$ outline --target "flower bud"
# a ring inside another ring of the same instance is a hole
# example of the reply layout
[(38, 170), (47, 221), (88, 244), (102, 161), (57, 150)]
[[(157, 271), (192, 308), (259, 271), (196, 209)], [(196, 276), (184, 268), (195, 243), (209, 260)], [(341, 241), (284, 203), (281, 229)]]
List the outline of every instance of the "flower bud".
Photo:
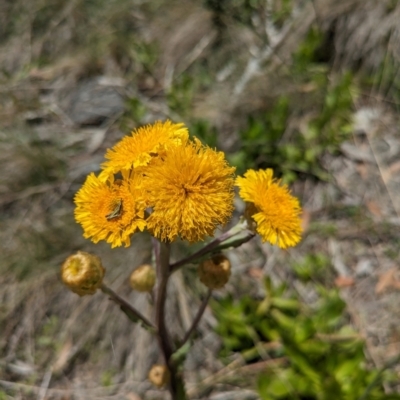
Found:
[(256, 232), (257, 224), (254, 220), (253, 217), (253, 215), (257, 213), (258, 211), (256, 207), (253, 203), (247, 202), (246, 201), (246, 205), (244, 213), (244, 218), (246, 219), (248, 228), (251, 231), (255, 233)]
[(155, 284), (156, 280), (156, 273), (154, 269), (151, 265), (144, 264), (133, 271), (130, 277), (130, 286), (135, 290), (142, 292), (150, 292), (153, 288)]
[(231, 265), (229, 259), (222, 254), (218, 254), (207, 260), (203, 262), (199, 265), (198, 272), (200, 280), (204, 285), (211, 289), (217, 289), (221, 288), (228, 282), (231, 272)]
[(148, 378), (152, 384), (154, 384), (156, 387), (160, 388), (168, 384), (170, 380), (170, 374), (168, 368), (164, 365), (154, 364), (156, 365), (153, 365), (148, 375)]
[(72, 291), (81, 296), (94, 294), (99, 287), (101, 286), (105, 271), (98, 256), (82, 251), (78, 251), (76, 254), (72, 255), (66, 259), (61, 268), (61, 277), (64, 284)]

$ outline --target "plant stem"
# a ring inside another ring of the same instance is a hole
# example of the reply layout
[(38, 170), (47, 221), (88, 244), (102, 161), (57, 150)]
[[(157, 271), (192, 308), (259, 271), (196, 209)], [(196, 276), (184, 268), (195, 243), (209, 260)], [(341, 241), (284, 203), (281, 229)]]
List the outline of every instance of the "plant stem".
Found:
[(156, 326), (138, 311), (128, 302), (124, 299), (115, 293), (113, 290), (103, 283), (100, 288), (102, 292), (110, 296), (113, 301), (120, 305), (121, 309), (131, 320), (134, 319), (137, 321), (141, 321), (145, 327), (149, 329), (154, 332), (156, 331)]
[(170, 265), (171, 274), (177, 270), (184, 265), (196, 262), (196, 261), (210, 253), (215, 253), (220, 251), (223, 249), (231, 247), (237, 247), (250, 240), (255, 236), (255, 233), (247, 229), (247, 222), (243, 219), (236, 225), (229, 230), (213, 240), (201, 249), (187, 257), (184, 258)]
[(155, 249), (156, 257), (156, 270), (157, 276), (156, 299), (156, 322), (161, 348), (163, 352), (165, 360), (168, 364), (168, 361), (173, 352), (171, 343), (165, 323), (165, 306), (169, 273), (169, 260), (170, 248), (169, 244), (162, 243), (158, 242)]
[(207, 306), (207, 305), (212, 293), (212, 289), (209, 289), (207, 294), (202, 303), (194, 319), (190, 328), (189, 329), (186, 333), (181, 343), (180, 342), (180, 347), (182, 347), (189, 339), (192, 333), (193, 333), (197, 326)]
[(165, 361), (170, 373), (170, 382), (168, 388), (170, 392), (172, 400), (185, 400), (187, 399), (182, 378), (175, 365), (172, 359), (173, 352), (174, 352), (169, 334), (165, 322), (165, 306), (167, 291), (167, 286), (170, 273), (169, 261), (170, 259), (170, 247), (169, 243), (165, 243), (154, 240), (153, 242), (156, 261), (157, 285), (155, 290), (156, 298), (156, 325), (158, 329), (157, 334), (160, 347), (164, 357)]

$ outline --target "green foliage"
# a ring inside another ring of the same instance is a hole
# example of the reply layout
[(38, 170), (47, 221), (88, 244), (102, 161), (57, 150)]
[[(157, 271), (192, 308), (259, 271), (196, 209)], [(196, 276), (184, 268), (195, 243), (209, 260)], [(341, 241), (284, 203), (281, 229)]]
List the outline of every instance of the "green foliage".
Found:
[(264, 2), (259, 0), (205, 0), (204, 3), (209, 9), (213, 11), (214, 15), (214, 21), (216, 24), (218, 26), (223, 23), (224, 17), (228, 16), (242, 23), (247, 25), (251, 25), (252, 21), (252, 17), (262, 9)]
[(112, 369), (104, 371), (101, 375), (101, 384), (105, 387), (111, 386), (114, 382), (114, 378), (116, 374), (116, 371)]
[(274, 7), (272, 11), (272, 17), (274, 22), (276, 26), (281, 26), (290, 15), (292, 11), (293, 7), (293, 0), (282, 0), (274, 2)]
[(66, 2), (62, 0), (51, 0), (44, 3), (43, 1), (41, 6), (39, 6), (37, 11), (34, 15), (32, 22), (32, 27), (31, 27), (33, 34), (39, 36), (45, 33), (56, 16), (59, 15), (65, 5)]
[(288, 183), (294, 181), (300, 173), (312, 175), (322, 180), (328, 180), (328, 174), (320, 165), (320, 159), (326, 152), (333, 153), (339, 152), (339, 146), (348, 136), (351, 130), (350, 115), (353, 100), (350, 90), (352, 83), (352, 75), (348, 73), (342, 75), (336, 84), (332, 84), (326, 80), (322, 89), (325, 93), (315, 117), (309, 120), (304, 131), (295, 131), (289, 140), (284, 140), (284, 135), (287, 131), (290, 111), (289, 101), (286, 96), (280, 97), (271, 109), (263, 115), (249, 118), (247, 128), (240, 132), (241, 150), (230, 156), (230, 161), (237, 166), (239, 174), (250, 168), (274, 168), (283, 176), (283, 180)]
[(289, 110), (289, 101), (287, 97), (280, 97), (269, 112), (259, 116), (249, 116), (247, 128), (239, 133), (240, 136), (241, 150), (229, 156), (229, 161), (238, 168), (238, 173), (242, 173), (249, 168), (261, 167), (261, 165), (273, 163), (280, 159), (278, 154), (279, 150), (279, 143), (286, 128)]
[[(302, 174), (310, 175), (322, 180), (328, 180), (330, 175), (321, 167), (320, 161), (324, 154), (329, 153), (334, 154), (338, 152), (340, 144), (348, 137), (351, 131), (351, 114), (354, 100), (353, 93), (354, 80), (353, 76), (349, 71), (334, 78), (330, 77), (325, 64), (316, 63), (316, 54), (321, 43), (322, 37), (318, 30), (312, 28), (305, 40), (293, 57), (293, 64), (290, 71), (292, 77), (300, 86), (298, 95), (291, 96), (290, 101), (288, 95), (282, 95), (264, 112), (249, 117), (247, 127), (239, 133), (241, 149), (230, 156), (230, 161), (239, 168), (237, 172), (241, 173), (250, 168), (274, 168), (287, 184), (292, 182)], [(294, 128), (289, 127), (291, 121), (298, 118), (301, 113), (304, 123), (296, 124)], [(302, 91), (301, 87), (309, 88)]]
[(155, 64), (157, 60), (158, 52), (157, 46), (152, 43), (148, 43), (144, 41), (135, 40), (137, 41), (133, 44), (131, 43), (126, 45), (130, 48), (134, 48), (135, 52), (133, 57), (133, 61), (138, 63), (142, 65), (146, 71), (151, 71)]
[(386, 6), (386, 12), (389, 13), (393, 11), (394, 11), (397, 6), (399, 2), (399, 0), (390, 0), (385, 4)]
[(189, 113), (195, 91), (195, 81), (194, 77), (188, 74), (182, 74), (174, 80), (173, 84), (167, 94), (167, 103), (170, 109), (182, 115), (186, 115)]
[[(290, 294), (286, 285), (273, 286), (268, 278), (265, 282), (266, 295), (264, 299), (257, 300), (247, 296), (238, 301), (229, 296), (212, 303), (218, 322), (217, 330), (223, 341), (222, 357), (227, 357), (233, 352), (240, 352), (247, 362), (254, 362), (264, 359), (271, 359), (270, 366), (258, 377), (258, 389), (262, 400), (324, 400), (335, 399), (356, 400), (367, 394), (367, 399), (400, 399), (400, 395), (385, 395), (383, 384), (393, 382), (393, 376), (382, 371), (367, 368), (367, 362), (363, 351), (364, 343), (348, 323), (345, 313), (345, 304), (335, 289), (327, 289), (321, 286), (317, 288), (318, 299), (312, 306), (305, 305), (297, 295)], [(315, 261), (317, 274), (325, 266), (327, 262), (321, 255), (297, 265), (297, 269), (303, 277), (305, 264)], [(273, 359), (285, 361), (280, 363), (273, 363)]]
[(120, 127), (123, 132), (129, 132), (135, 129), (139, 125), (143, 124), (143, 120), (146, 115), (148, 111), (145, 105), (136, 97), (132, 97), (127, 100), (125, 104), (125, 111), (121, 119), (120, 123)]
[(323, 36), (320, 30), (313, 26), (312, 26), (308, 32), (306, 36), (304, 41), (300, 44), (296, 52), (292, 55), (293, 61), (292, 70), (297, 76), (299, 79), (304, 73), (304, 78), (307, 79), (309, 78), (310, 67), (315, 71), (316, 56), (321, 45), (323, 40)]
[(182, 117), (191, 118), (191, 112), (194, 98), (205, 89), (209, 88), (213, 84), (213, 80), (210, 74), (208, 63), (200, 63), (195, 65), (194, 65), (186, 71), (176, 75), (167, 93), (166, 99), (169, 108), (173, 111), (177, 113)]
[(325, 254), (319, 253), (314, 254), (307, 254), (303, 260), (294, 263), (293, 266), (294, 271), (299, 279), (306, 282), (312, 279), (316, 279), (320, 280), (327, 276), (327, 267), (329, 264), (329, 260)]
[(363, 77), (363, 84), (367, 87), (366, 92), (370, 92), (373, 96), (375, 92), (377, 96), (383, 96), (391, 102), (398, 110), (400, 102), (400, 78), (398, 72), (398, 61), (392, 54), (388, 54), (383, 60), (377, 70), (372, 73), (365, 73)]
[(205, 120), (195, 120), (189, 128), (190, 134), (198, 138), (212, 148), (216, 148), (218, 146), (217, 139), (218, 135), (215, 127), (213, 127)]
[(276, 0), (268, 4), (268, 12), (266, 9), (266, 5), (265, 1), (259, 0), (205, 0), (204, 3), (214, 14), (214, 23), (219, 28), (225, 27), (227, 18), (230, 18), (244, 25), (251, 26), (257, 25), (256, 19), (263, 18), (267, 13), (276, 26), (281, 26), (290, 15), (293, 8), (293, 0)]
[(48, 348), (48, 347), (52, 348), (57, 344), (54, 340), (54, 336), (57, 332), (59, 328), (59, 319), (57, 316), (53, 315), (47, 321), (44, 325), (43, 324), (42, 330), (36, 341), (37, 345), (43, 350), (43, 348)]

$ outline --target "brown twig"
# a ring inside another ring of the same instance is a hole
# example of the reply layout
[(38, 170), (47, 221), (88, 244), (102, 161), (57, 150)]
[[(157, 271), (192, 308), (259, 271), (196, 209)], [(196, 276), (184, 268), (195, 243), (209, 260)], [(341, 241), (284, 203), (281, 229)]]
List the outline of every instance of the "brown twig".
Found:
[(188, 391), (189, 396), (197, 396), (208, 388), (213, 387), (219, 383), (224, 382), (228, 378), (233, 375), (238, 376), (243, 376), (244, 373), (258, 373), (264, 370), (268, 367), (275, 367), (284, 363), (287, 362), (287, 358), (283, 357), (267, 360), (261, 361), (257, 363), (247, 365), (245, 360), (241, 357), (240, 357), (212, 375), (207, 377), (198, 384), (190, 389)]
[(186, 333), (180, 345), (181, 348), (187, 341), (196, 328), (207, 306), (207, 305), (212, 293), (212, 289), (209, 289), (207, 294), (202, 303), (189, 329)]
[(138, 311), (128, 302), (124, 299), (118, 295), (110, 288), (103, 283), (100, 289), (104, 293), (110, 296), (113, 301), (120, 305), (122, 311), (131, 319), (132, 316), (143, 323), (145, 327), (153, 331), (157, 330), (156, 326)]

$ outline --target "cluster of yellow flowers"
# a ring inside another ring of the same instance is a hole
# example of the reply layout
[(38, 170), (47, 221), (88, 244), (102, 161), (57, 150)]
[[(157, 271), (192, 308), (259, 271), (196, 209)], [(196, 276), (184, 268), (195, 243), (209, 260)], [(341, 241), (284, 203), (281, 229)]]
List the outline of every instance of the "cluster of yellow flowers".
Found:
[(106, 153), (101, 173), (97, 176), (91, 173), (75, 197), (75, 219), (83, 228), (85, 237), (96, 243), (104, 239), (113, 247), (130, 245), (130, 239), (133, 233), (147, 229), (151, 234), (163, 241), (172, 242), (179, 237), (192, 243), (213, 235), (217, 226), (227, 224), (233, 212), (234, 186), (239, 186), (239, 194), (248, 204), (248, 210), (263, 241), (268, 241), (283, 248), (296, 245), (301, 240), (300, 207), (298, 200), (290, 194), (289, 189), (273, 178), (273, 170), (247, 171), (244, 177), (234, 177), (235, 168), (229, 165), (223, 153), (202, 145), (198, 139), (190, 140), (187, 128), (181, 123), (175, 124), (170, 121), (160, 122), (142, 127), (126, 136)]

